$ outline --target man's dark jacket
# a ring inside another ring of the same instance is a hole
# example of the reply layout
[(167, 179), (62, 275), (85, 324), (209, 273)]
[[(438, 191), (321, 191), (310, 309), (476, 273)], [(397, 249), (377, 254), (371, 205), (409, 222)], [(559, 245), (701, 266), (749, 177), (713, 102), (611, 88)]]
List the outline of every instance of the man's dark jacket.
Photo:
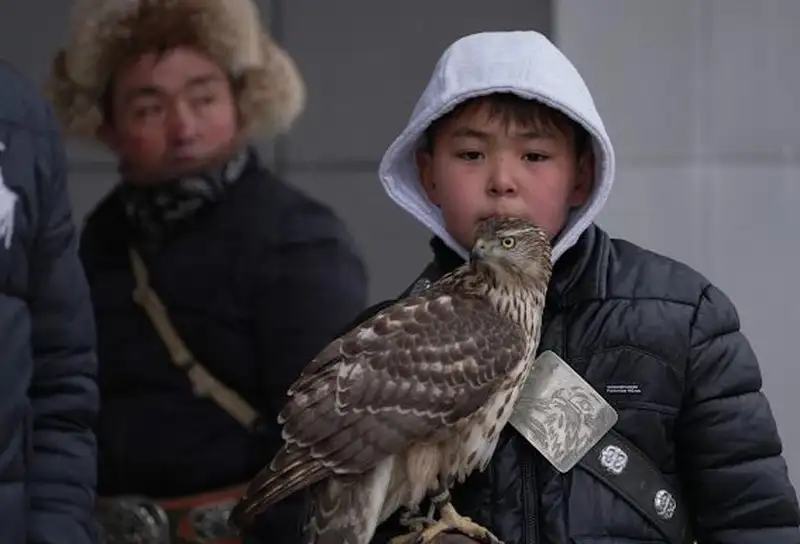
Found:
[[(95, 439), (91, 429), (99, 406), (95, 381), (94, 326), (88, 289), (76, 251), (77, 246), (67, 190), (67, 166), (61, 140), (53, 118), (35, 89), (9, 66), (0, 62), (0, 237), (0, 541), (4, 544), (87, 544), (94, 541), (92, 510), (96, 468)], [(13, 201), (13, 215), (6, 214)]]
[[(668, 481), (681, 489), (680, 501), (691, 511), (695, 537), (700, 544), (800, 544), (800, 518), (796, 493), (789, 480), (776, 425), (761, 387), (761, 377), (756, 357), (741, 331), (735, 308), (722, 292), (689, 267), (621, 240), (612, 240), (599, 227), (591, 226), (555, 266), (547, 301), (540, 351), (552, 350), (561, 356), (613, 405), (620, 415), (616, 430), (649, 456)], [(453, 491), (457, 511), (492, 529), (505, 544), (603, 544), (664, 543), (664, 538), (641, 514), (580, 466), (565, 474), (558, 473), (509, 425), (503, 432), (492, 461), (484, 473), (476, 473)], [(433, 242), (435, 260), (426, 277), (433, 280), (463, 262), (437, 239)], [(375, 543), (401, 532), (390, 520), (380, 528)], [(359, 320), (377, 311), (380, 305), (367, 310)]]
[[(97, 428), (100, 461), (98, 491), (100, 495), (141, 494), (156, 498), (191, 495), (245, 483), (273, 457), (281, 442), (277, 418), (290, 385), (316, 353), (367, 305), (367, 278), (362, 259), (342, 220), (331, 209), (273, 176), (258, 160), (253, 150), (241, 176), (220, 197), (174, 227), (175, 231), (156, 248), (139, 250), (149, 269), (151, 285), (161, 298), (177, 331), (199, 362), (218, 379), (241, 395), (265, 418), (263, 433), (253, 435), (210, 399), (196, 397), (184, 371), (173, 365), (166, 347), (142, 308), (133, 301), (134, 279), (127, 251), (140, 237), (127, 219), (118, 187), (90, 214), (82, 235), (81, 254), (91, 288), (98, 330), (99, 380), (103, 407)], [(280, 516), (271, 530), (281, 531)]]

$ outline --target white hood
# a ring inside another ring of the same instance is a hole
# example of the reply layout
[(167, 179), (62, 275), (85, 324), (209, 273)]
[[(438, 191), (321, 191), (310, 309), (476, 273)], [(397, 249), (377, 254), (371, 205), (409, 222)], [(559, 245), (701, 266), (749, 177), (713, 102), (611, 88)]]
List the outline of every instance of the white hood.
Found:
[(387, 194), (401, 207), (410, 213), (466, 260), (468, 253), (446, 230), (440, 210), (428, 199), (420, 182), (415, 157), (425, 130), (432, 122), (466, 100), (478, 96), (500, 92), (511, 92), (525, 98), (538, 100), (561, 111), (585, 127), (592, 137), (596, 161), (595, 182), (592, 194), (584, 207), (574, 212), (556, 241), (553, 251), (553, 262), (571, 247), (600, 212), (610, 192), (614, 175), (614, 152), (590, 93), (583, 80), (569, 60), (545, 36), (533, 31), (513, 31), (509, 32), (485, 32), (464, 37), (452, 44), (442, 55), (426, 88), (414, 109), (407, 127), (387, 150), (380, 164), (379, 175)]

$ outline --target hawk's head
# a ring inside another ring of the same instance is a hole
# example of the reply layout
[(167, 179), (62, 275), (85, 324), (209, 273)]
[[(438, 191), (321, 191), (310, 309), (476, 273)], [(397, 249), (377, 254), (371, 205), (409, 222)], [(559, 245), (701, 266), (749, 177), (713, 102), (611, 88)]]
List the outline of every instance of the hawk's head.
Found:
[(496, 274), (513, 277), (527, 282), (531, 282), (538, 287), (546, 286), (550, 278), (552, 268), (551, 261), (551, 246), (548, 234), (542, 229), (530, 222), (520, 218), (490, 218), (478, 223), (470, 261), (477, 266), (485, 265)]

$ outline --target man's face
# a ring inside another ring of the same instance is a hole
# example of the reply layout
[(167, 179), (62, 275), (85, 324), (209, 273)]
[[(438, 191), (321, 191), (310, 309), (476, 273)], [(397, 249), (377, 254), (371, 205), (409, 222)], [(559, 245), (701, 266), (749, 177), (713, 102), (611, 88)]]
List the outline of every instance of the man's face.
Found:
[(216, 161), (229, 150), (238, 134), (239, 125), (234, 95), (227, 75), (214, 61), (193, 49), (177, 48), (164, 54), (148, 53), (121, 67), (114, 80), (110, 99), (113, 118), (100, 128), (99, 136), (120, 159), (134, 180), (141, 182), (156, 182), (190, 173)]
[(493, 215), (523, 217), (534, 222), (555, 237), (565, 225), (570, 209), (585, 204), (592, 187), (593, 166), (590, 153), (580, 160), (576, 157), (572, 133), (564, 134), (554, 130), (537, 129), (490, 115), (488, 105), (468, 109), (444, 123), (435, 134), (432, 151), (418, 151), (417, 160), (422, 183), (430, 200), (441, 209), (447, 230), (466, 249), (472, 245), (477, 221)]

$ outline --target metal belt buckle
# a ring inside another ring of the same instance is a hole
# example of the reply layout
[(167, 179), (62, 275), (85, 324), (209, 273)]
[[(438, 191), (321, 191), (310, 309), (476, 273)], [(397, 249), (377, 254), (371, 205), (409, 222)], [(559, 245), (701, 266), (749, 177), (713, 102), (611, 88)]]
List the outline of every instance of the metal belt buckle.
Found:
[(162, 508), (148, 498), (133, 496), (127, 496), (99, 500), (97, 506), (97, 515), (101, 530), (101, 541), (105, 544), (170, 544), (169, 522), (166, 514)]
[(187, 520), (193, 535), (180, 535), (185, 538), (189, 537), (193, 541), (203, 544), (212, 543), (220, 540), (237, 538), (238, 534), (228, 523), (230, 514), (237, 501), (235, 498), (205, 506), (194, 507), (187, 513)]

